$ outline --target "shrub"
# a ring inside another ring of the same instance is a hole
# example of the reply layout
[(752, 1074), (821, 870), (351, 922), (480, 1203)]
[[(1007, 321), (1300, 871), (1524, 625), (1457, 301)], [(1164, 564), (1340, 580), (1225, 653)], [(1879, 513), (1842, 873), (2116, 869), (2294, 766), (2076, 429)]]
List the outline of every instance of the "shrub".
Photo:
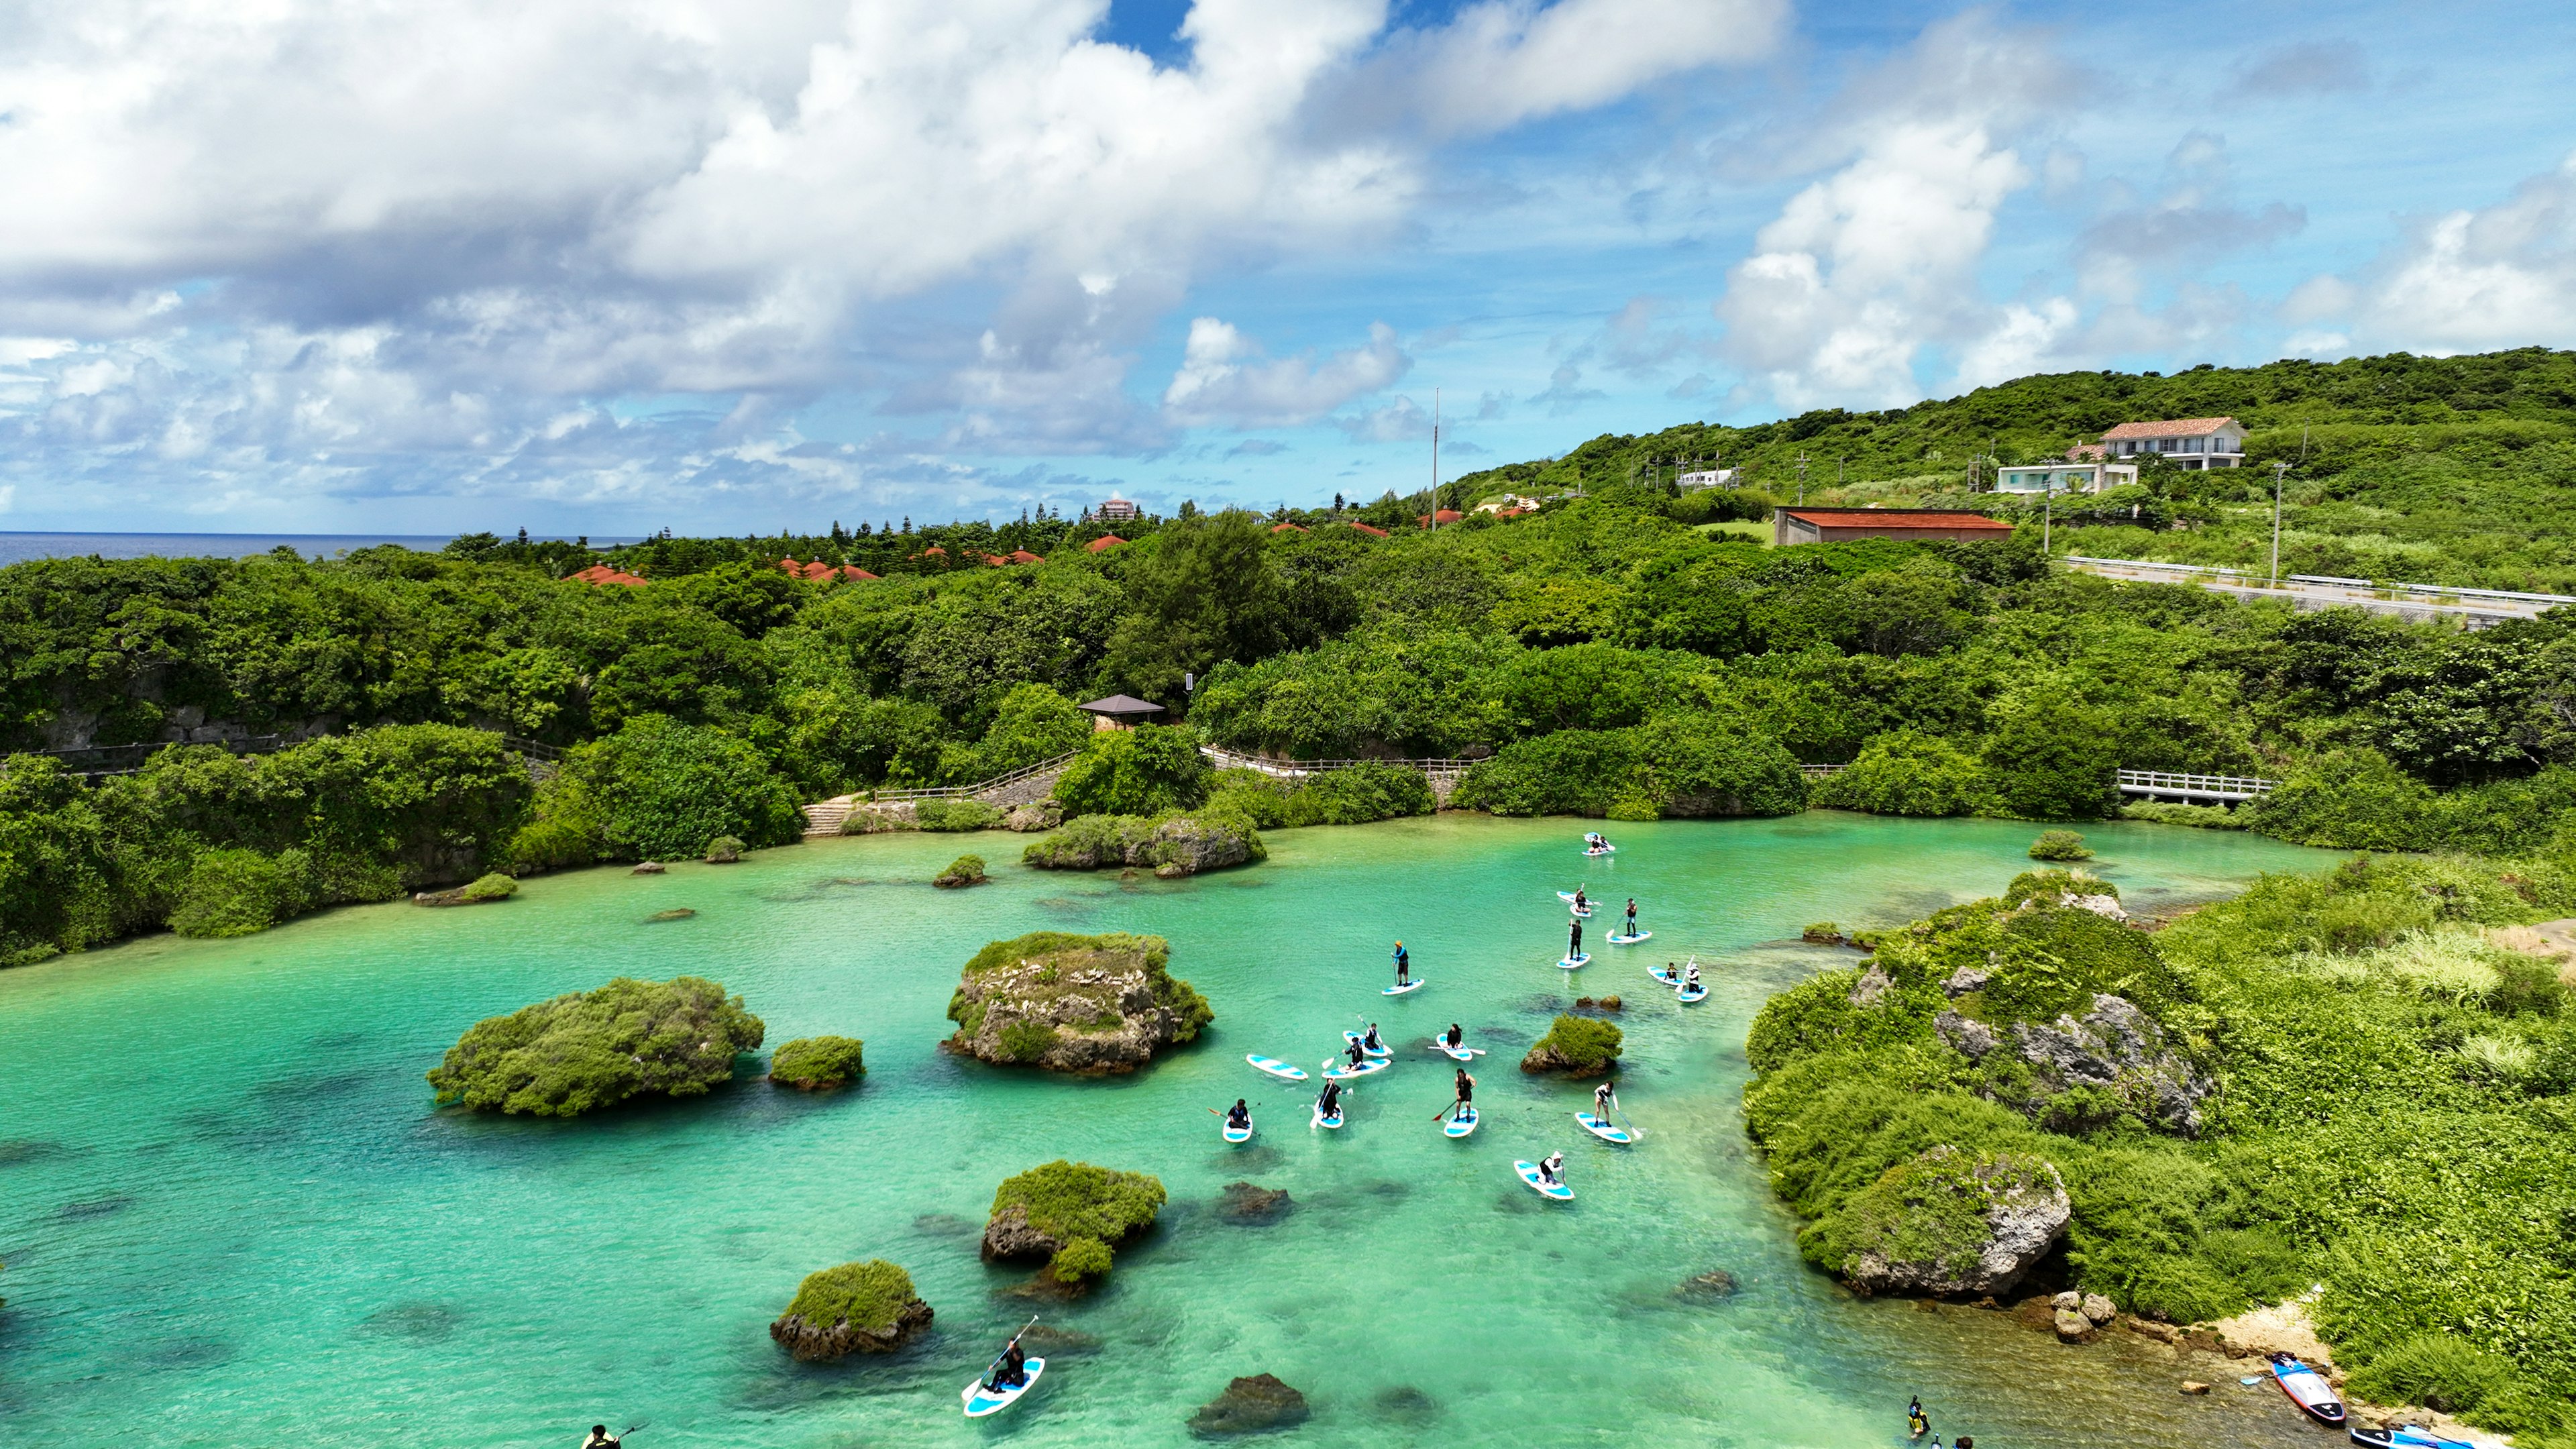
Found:
[(1053, 1256), (1048, 1267), (1048, 1274), (1059, 1283), (1070, 1285), (1107, 1276), (1113, 1266), (1113, 1254), (1109, 1245), (1093, 1237), (1077, 1237), (1068, 1241)]
[(1986, 775), (2004, 812), (2026, 819), (2092, 819), (2115, 813), (2121, 804), (2115, 781), (2115, 762), (2103, 752), (2103, 742), (2114, 734), (2111, 721), (2091, 709), (2067, 701), (2035, 699), (2006, 714), (1983, 747)]
[(588, 993), (571, 993), (476, 1023), (427, 1075), (441, 1104), (461, 1103), (469, 1108), (546, 1116), (574, 1116), (646, 1094), (701, 1095), (733, 1075), (735, 1056), (760, 1046), (764, 1025), (716, 982), (684, 976), (663, 984), (620, 977)]
[(185, 877), (169, 924), (178, 935), (208, 938), (232, 937), (259, 932), (306, 909), (309, 897), (306, 876), (307, 860), (301, 852), (289, 851), (273, 858), (253, 850), (212, 850), (199, 855)]
[(2081, 871), (2046, 869), (2019, 873), (2008, 885), (2002, 899), (2007, 906), (2018, 906), (2028, 901), (2036, 900), (2052, 904), (2080, 896), (2107, 896), (2118, 902), (2121, 894), (2115, 884)]
[(1132, 729), (1097, 731), (1079, 756), (1067, 765), (1053, 792), (1069, 815), (1150, 815), (1193, 808), (1206, 800), (1212, 771), (1198, 751), (1196, 734), (1185, 728), (1141, 725)]
[(960, 832), (984, 830), (999, 825), (1005, 813), (984, 802), (971, 799), (923, 800), (914, 807), (919, 829), (936, 832)]
[(708, 842), (705, 848), (705, 859), (711, 863), (738, 863), (746, 843), (740, 838), (729, 834), (718, 836)]
[(2042, 833), (2029, 848), (2027, 854), (2032, 859), (2046, 861), (2078, 861), (2092, 858), (2094, 854), (2080, 833), (2066, 830), (2051, 830)]
[(1855, 1256), (1872, 1255), (1895, 1264), (1931, 1264), (1947, 1277), (1965, 1277), (1977, 1267), (1981, 1252), (1994, 1237), (1988, 1214), (1996, 1202), (2015, 1189), (2044, 1194), (2060, 1186), (2056, 1169), (2043, 1158), (2019, 1153), (1977, 1154), (1944, 1144), (1928, 1150), (1910, 1162), (1892, 1168), (1799, 1232), (1799, 1247), (1809, 1262), (1839, 1274)]
[(743, 740), (714, 728), (684, 725), (659, 714), (631, 718), (619, 733), (574, 751), (564, 767), (580, 789), (599, 802), (604, 854), (621, 859), (675, 859), (688, 857), (719, 836), (733, 836), (753, 847), (786, 844), (798, 839), (805, 823), (790, 786), (772, 774), (757, 751)]
[(1810, 801), (1817, 806), (1900, 816), (1934, 817), (1974, 814), (1991, 808), (1994, 796), (1979, 760), (1945, 739), (1909, 731), (1893, 731), (1871, 737), (1850, 766), (1811, 785)]
[(1531, 1058), (1546, 1059), (1544, 1064), (1582, 1074), (1596, 1074), (1611, 1067), (1622, 1052), (1623, 1038), (1619, 1026), (1593, 1018), (1561, 1013), (1555, 1018), (1549, 1031), (1532, 1047)]
[(1059, 1159), (1006, 1179), (998, 1188), (991, 1209), (996, 1215), (1014, 1206), (1022, 1208), (1032, 1229), (1062, 1245), (1086, 1238), (1107, 1246), (1123, 1243), (1152, 1225), (1168, 1197), (1162, 1183), (1154, 1176), (1120, 1171)]
[(513, 895), (518, 887), (518, 881), (510, 875), (499, 872), (492, 872), (479, 877), (461, 889), (459, 898), (468, 902), (480, 903), (504, 900)]
[(862, 1040), (834, 1035), (794, 1039), (780, 1046), (773, 1055), (769, 1074), (772, 1081), (809, 1090), (839, 1087), (864, 1074)]
[(948, 888), (964, 887), (986, 880), (986, 864), (980, 856), (969, 854), (954, 859), (935, 879), (934, 884)]
[(904, 1308), (919, 1297), (906, 1270), (880, 1258), (829, 1267), (803, 1278), (794, 1300), (784, 1312), (815, 1328), (827, 1330), (840, 1323), (880, 1334), (893, 1332)]
[(2119, 818), (2133, 820), (2213, 829), (2238, 830), (2247, 828), (2251, 819), (2247, 813), (2217, 805), (2202, 806), (2176, 802), (2146, 801), (2123, 805)]
[(1000, 1030), (999, 1039), (1002, 1052), (1009, 1060), (1020, 1063), (1034, 1063), (1058, 1042), (1056, 1027), (1030, 1017), (1011, 1022)]

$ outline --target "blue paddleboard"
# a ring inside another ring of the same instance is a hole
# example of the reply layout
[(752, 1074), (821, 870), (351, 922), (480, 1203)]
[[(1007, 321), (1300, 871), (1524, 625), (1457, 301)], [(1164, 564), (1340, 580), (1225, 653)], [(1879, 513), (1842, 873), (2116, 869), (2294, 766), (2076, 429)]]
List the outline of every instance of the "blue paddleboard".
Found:
[(1282, 1061), (1257, 1054), (1249, 1054), (1245, 1059), (1249, 1064), (1266, 1073), (1290, 1081), (1301, 1081), (1306, 1079), (1308, 1074), (1302, 1069)]
[(1445, 1135), (1454, 1139), (1466, 1138), (1475, 1131), (1478, 1121), (1476, 1110), (1471, 1104), (1463, 1112), (1447, 1119), (1444, 1126)]
[(1044, 1369), (1045, 1359), (1038, 1357), (1025, 1359), (1023, 1366), (1025, 1378), (1021, 1385), (996, 1391), (987, 1388), (980, 1379), (962, 1391), (965, 1417), (984, 1417), (1010, 1406), (1034, 1387)]
[(1513, 1165), (1514, 1171), (1524, 1183), (1542, 1196), (1554, 1201), (1571, 1201), (1573, 1197), (1571, 1187), (1561, 1182), (1550, 1184), (1542, 1181), (1536, 1164), (1526, 1161), (1516, 1161)]

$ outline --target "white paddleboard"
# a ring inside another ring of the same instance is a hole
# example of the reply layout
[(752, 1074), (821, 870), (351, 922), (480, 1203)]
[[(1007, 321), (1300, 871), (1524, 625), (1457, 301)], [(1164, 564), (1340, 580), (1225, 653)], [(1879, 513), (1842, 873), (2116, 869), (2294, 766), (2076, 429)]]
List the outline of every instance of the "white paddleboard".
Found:
[(1574, 1197), (1570, 1186), (1563, 1183), (1548, 1184), (1541, 1179), (1536, 1164), (1526, 1161), (1516, 1161), (1513, 1165), (1515, 1172), (1523, 1182), (1544, 1197), (1554, 1201), (1571, 1201)]
[(1417, 977), (1405, 984), (1387, 987), (1383, 989), (1382, 994), (1389, 996), (1399, 996), (1417, 990), (1426, 983), (1423, 979)]
[(1584, 852), (1588, 857), (1597, 857), (1615, 853), (1617, 847), (1614, 845), (1595, 848), (1586, 848)]
[(1302, 1069), (1282, 1061), (1257, 1054), (1248, 1054), (1245, 1060), (1257, 1069), (1284, 1080), (1295, 1081), (1305, 1080), (1308, 1074)]
[(1463, 1062), (1471, 1061), (1474, 1057), (1484, 1054), (1484, 1049), (1469, 1048), (1462, 1045), (1453, 1047), (1446, 1041), (1445, 1037), (1435, 1037), (1431, 1039), (1435, 1048), (1456, 1060)]
[(1367, 1076), (1386, 1069), (1390, 1064), (1386, 1059), (1366, 1059), (1358, 1067), (1345, 1067), (1332, 1060), (1324, 1063), (1323, 1079), (1337, 1081)]
[(1045, 1361), (1041, 1356), (1025, 1359), (1023, 1366), (1025, 1378), (1021, 1385), (996, 1391), (987, 1389), (981, 1379), (967, 1386), (961, 1393), (966, 1417), (984, 1417), (1010, 1406), (1032, 1389), (1043, 1371)]
[(1677, 975), (1664, 967), (1649, 967), (1649, 973), (1652, 978), (1669, 987), (1677, 985), (1679, 979)]
[[(1373, 1047), (1363, 1045), (1363, 1051), (1366, 1056), (1374, 1058), (1382, 1058), (1390, 1055), (1389, 1049), (1382, 1045)], [(1346, 1030), (1341, 1034), (1346, 1042), (1357, 1042), (1363, 1039), (1361, 1033)]]
[(1253, 1128), (1249, 1125), (1239, 1128), (1221, 1122), (1223, 1139), (1229, 1143), (1237, 1144), (1248, 1142), (1253, 1137)]
[(1629, 1144), (1635, 1139), (1626, 1129), (1587, 1112), (1577, 1112), (1575, 1119), (1589, 1132), (1605, 1141), (1623, 1145)]
[(1476, 1110), (1471, 1103), (1463, 1113), (1451, 1116), (1444, 1124), (1444, 1135), (1454, 1139), (1465, 1138), (1474, 1132), (1478, 1123)]
[(1578, 956), (1561, 958), (1555, 963), (1560, 969), (1569, 970), (1579, 969), (1587, 964), (1591, 958), (1589, 953), (1584, 953)]
[(1708, 995), (1708, 989), (1704, 982), (1696, 985), (1687, 985), (1677, 989), (1677, 998), (1684, 1004), (1696, 1004), (1706, 999)]
[(1324, 1115), (1318, 1106), (1313, 1112), (1313, 1126), (1320, 1128), (1337, 1130), (1344, 1125), (1345, 1116), (1339, 1111), (1329, 1118)]
[(1577, 919), (1590, 919), (1594, 913), (1592, 908), (1584, 906), (1570, 906), (1570, 915)]
[(1606, 939), (1611, 945), (1624, 945), (1638, 943), (1651, 938), (1654, 934), (1650, 929), (1631, 935), (1626, 935), (1615, 933), (1608, 935)]

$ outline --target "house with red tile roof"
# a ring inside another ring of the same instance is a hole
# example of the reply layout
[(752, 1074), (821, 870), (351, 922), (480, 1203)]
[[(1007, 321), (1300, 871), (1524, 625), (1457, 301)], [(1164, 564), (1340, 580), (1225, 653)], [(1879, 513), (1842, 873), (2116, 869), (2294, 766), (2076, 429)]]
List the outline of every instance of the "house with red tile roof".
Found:
[(1274, 535), (1284, 532), (1291, 532), (1306, 533), (1310, 531), (1304, 527), (1291, 522), (1282, 521), (1274, 525), (1270, 532)]
[(2103, 433), (2103, 445), (2110, 456), (2126, 458), (2163, 454), (2175, 466), (2195, 470), (2239, 467), (2243, 465), (2245, 428), (2230, 416), (2141, 422), (2126, 422)]
[(2010, 537), (2014, 526), (1971, 510), (1785, 507), (1775, 510), (1775, 546), (1871, 538), (1884, 538), (1914, 541), (1936, 540), (1986, 540)]
[(1094, 554), (1102, 553), (1113, 547), (1124, 546), (1129, 541), (1110, 533), (1093, 540), (1086, 545), (1087, 550)]
[(1370, 537), (1384, 538), (1389, 536), (1388, 532), (1360, 522), (1352, 521), (1347, 526)]
[(1432, 514), (1416, 516), (1418, 525), (1425, 528), (1446, 525), (1462, 521), (1465, 515), (1459, 511), (1448, 509), (1438, 509)]
[(839, 571), (838, 576), (845, 581), (871, 581), (878, 580), (882, 577), (853, 565), (844, 565)]
[(602, 565), (594, 565), (567, 576), (566, 581), (576, 581), (595, 586), (614, 585), (628, 587), (642, 587), (649, 581), (641, 577)]
[(1009, 562), (1020, 565), (1042, 564), (1046, 561), (1044, 557), (1024, 549), (1016, 549), (1008, 557)]

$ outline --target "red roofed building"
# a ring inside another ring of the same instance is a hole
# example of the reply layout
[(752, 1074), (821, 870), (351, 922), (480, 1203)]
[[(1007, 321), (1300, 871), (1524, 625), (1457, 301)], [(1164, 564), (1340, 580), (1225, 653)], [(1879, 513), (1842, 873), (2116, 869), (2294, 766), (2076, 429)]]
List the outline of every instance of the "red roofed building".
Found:
[(2102, 440), (2110, 456), (2167, 455), (2174, 465), (2193, 470), (2240, 467), (2243, 462), (2244, 427), (2230, 416), (2126, 423), (2106, 431)]
[(1372, 537), (1384, 538), (1389, 536), (1388, 532), (1360, 522), (1352, 521), (1348, 526), (1355, 530)]
[(845, 580), (854, 581), (866, 580), (870, 581), (877, 580), (882, 577), (856, 566), (846, 565), (839, 570), (839, 577)]
[(1009, 557), (1009, 562), (1020, 565), (1041, 564), (1045, 562), (1044, 557), (1023, 549), (1015, 550)]
[(990, 567), (1006, 567), (1012, 560), (999, 555), (985, 554), (981, 556), (984, 564)]
[(2002, 539), (2012, 534), (2013, 525), (1970, 510), (1914, 510), (1861, 508), (1785, 507), (1775, 510), (1775, 544), (1780, 546), (1870, 538), (1884, 538), (1913, 541)]
[(1447, 509), (1440, 509), (1431, 514), (1417, 516), (1417, 524), (1426, 528), (1460, 522), (1465, 516), (1458, 511)]
[(639, 576), (617, 570), (604, 565), (594, 565), (567, 576), (567, 581), (576, 581), (595, 586), (615, 585), (629, 587), (638, 587), (646, 584), (647, 580)]
[(1087, 550), (1094, 554), (1102, 553), (1111, 548), (1124, 545), (1129, 541), (1112, 534), (1096, 538), (1086, 545)]
[(1274, 525), (1270, 532), (1274, 535), (1284, 532), (1292, 531), (1306, 534), (1309, 530), (1299, 525), (1289, 522), (1282, 521)]

